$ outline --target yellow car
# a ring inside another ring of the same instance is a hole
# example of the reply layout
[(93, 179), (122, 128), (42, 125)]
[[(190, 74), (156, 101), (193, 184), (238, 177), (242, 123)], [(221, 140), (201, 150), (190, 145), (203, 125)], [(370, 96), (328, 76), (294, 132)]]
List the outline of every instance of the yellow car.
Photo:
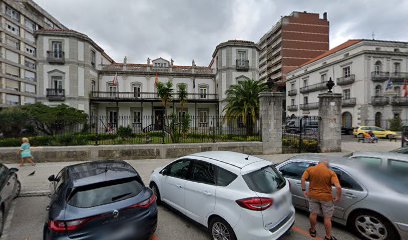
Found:
[(391, 131), (387, 130), (374, 126), (361, 126), (359, 127), (354, 129), (353, 133), (355, 137), (363, 137), (363, 133), (366, 132), (372, 131), (374, 133), (377, 138), (391, 138), (396, 135), (396, 132)]

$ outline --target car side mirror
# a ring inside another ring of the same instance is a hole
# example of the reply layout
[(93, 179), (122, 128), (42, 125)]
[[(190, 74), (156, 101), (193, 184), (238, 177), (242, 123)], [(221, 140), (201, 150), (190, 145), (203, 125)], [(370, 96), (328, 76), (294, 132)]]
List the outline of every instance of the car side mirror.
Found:
[(52, 175), (48, 177), (48, 179), (51, 183), (52, 182), (56, 181), (55, 176), (56, 175)]
[(167, 168), (165, 168), (159, 173), (166, 176), (166, 174), (167, 176), (169, 172)]
[(10, 174), (15, 173), (19, 171), (19, 169), (15, 168), (10, 168), (9, 171)]

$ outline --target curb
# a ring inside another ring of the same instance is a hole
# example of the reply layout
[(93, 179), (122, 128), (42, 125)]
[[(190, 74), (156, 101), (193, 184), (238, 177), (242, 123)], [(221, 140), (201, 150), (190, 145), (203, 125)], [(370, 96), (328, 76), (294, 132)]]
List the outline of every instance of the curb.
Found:
[(41, 191), (37, 191), (21, 192), (19, 195), (19, 197), (35, 197), (48, 196), (50, 193), (50, 191), (46, 190), (41, 190), (43, 191), (39, 190)]

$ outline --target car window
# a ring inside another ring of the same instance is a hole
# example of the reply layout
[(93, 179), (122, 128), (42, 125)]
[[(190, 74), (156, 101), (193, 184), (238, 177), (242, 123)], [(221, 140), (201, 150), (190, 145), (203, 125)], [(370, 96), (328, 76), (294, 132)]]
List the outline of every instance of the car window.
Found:
[(296, 179), (301, 179), (302, 176), (306, 169), (311, 166), (313, 166), (316, 164), (312, 164), (307, 162), (293, 162), (288, 164), (287, 164), (280, 168), (279, 170), (285, 178), (286, 177)]
[(54, 178), (56, 179), (55, 184), (56, 184), (55, 186), (55, 190), (58, 191), (65, 181), (65, 176), (64, 172), (66, 171), (62, 170), (57, 174), (58, 175)]
[(8, 168), (2, 164), (0, 164), (0, 187), (3, 186), (4, 182), (7, 180), (8, 172)]
[(373, 127), (372, 130), (375, 131), (386, 131), (384, 129), (377, 127)]
[(408, 175), (408, 162), (406, 161), (396, 160), (392, 159), (388, 159), (388, 166), (390, 169), (392, 171), (399, 174), (404, 174)]
[(216, 176), (216, 182), (217, 186), (227, 186), (237, 178), (237, 175), (231, 172), (220, 167), (218, 167), (216, 168), (217, 172)]
[(143, 190), (143, 186), (134, 178), (128, 178), (114, 181), (104, 182), (96, 184), (84, 186), (79, 188), (75, 189), (69, 197), (68, 204), (76, 207), (83, 208), (88, 208), (108, 204), (126, 199), (133, 197), (137, 195)]
[(178, 178), (187, 179), (189, 174), (189, 171), (191, 160), (183, 159), (185, 160), (181, 160), (172, 164), (168, 167), (168, 175), (172, 177)]
[(339, 180), (341, 187), (344, 188), (359, 191), (363, 191), (363, 188), (351, 177), (348, 174), (341, 170), (336, 168), (331, 168), (336, 174)]
[(251, 190), (256, 192), (269, 194), (277, 191), (282, 188), (286, 185), (286, 181), (283, 177), (273, 166), (268, 166), (253, 172), (243, 175), (243, 178)]
[(215, 183), (215, 166), (209, 163), (201, 161), (195, 161), (193, 162), (192, 171), (192, 175), (191, 180), (196, 182), (214, 185)]
[(374, 157), (360, 156), (353, 156), (352, 159), (355, 159), (361, 162), (369, 165), (372, 166), (380, 167), (381, 165), (382, 160), (383, 159)]
[(366, 130), (364, 131), (371, 129), (367, 127), (361, 127), (361, 130)]

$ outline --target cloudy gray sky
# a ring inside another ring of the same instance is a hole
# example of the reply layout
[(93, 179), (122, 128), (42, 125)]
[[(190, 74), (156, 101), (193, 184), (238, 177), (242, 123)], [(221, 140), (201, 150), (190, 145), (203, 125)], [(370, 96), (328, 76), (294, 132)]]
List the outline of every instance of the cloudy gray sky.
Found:
[(211, 60), (211, 56), (217, 44), (230, 39), (243, 39), (257, 42), (282, 16), (288, 15), (293, 11), (304, 11), (322, 13), (327, 11), (330, 24), (330, 44), (331, 48), (351, 38), (371, 38), (374, 31), (376, 39), (408, 41), (408, 1), (402, 0), (33, 0), (69, 28), (85, 33), (100, 45), (115, 61), (122, 62), (125, 55), (133, 63), (145, 63), (148, 56), (153, 59), (158, 57), (173, 58), (177, 65), (190, 65), (193, 58), (198, 65), (208, 65)]

